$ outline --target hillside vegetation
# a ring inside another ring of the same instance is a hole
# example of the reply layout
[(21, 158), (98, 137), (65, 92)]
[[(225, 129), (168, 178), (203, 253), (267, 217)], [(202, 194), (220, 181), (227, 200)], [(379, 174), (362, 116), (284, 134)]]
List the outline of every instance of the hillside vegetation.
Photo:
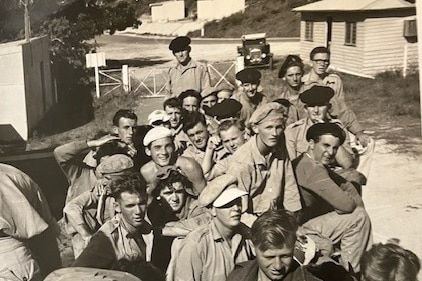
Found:
[(267, 37), (298, 37), (300, 28), (300, 14), (290, 11), (294, 8), (315, 1), (305, 0), (246, 0), (246, 8), (244, 13), (237, 13), (218, 21), (211, 21), (205, 25), (205, 37), (223, 37), (232, 38), (239, 37), (243, 34), (263, 32), (267, 32)]

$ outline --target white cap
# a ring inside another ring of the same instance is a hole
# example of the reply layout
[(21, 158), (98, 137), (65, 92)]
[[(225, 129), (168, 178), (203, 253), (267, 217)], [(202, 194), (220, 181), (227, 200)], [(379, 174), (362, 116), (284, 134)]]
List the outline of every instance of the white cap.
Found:
[(160, 126), (159, 127), (155, 127), (148, 131), (143, 140), (143, 145), (146, 147), (151, 143), (156, 140), (163, 138), (170, 137), (172, 137), (172, 133), (170, 129)]
[(231, 202), (236, 199), (248, 194), (247, 192), (243, 191), (238, 188), (233, 188), (228, 188), (223, 191), (215, 200), (212, 205), (215, 207), (221, 207)]
[(148, 117), (148, 124), (152, 126), (156, 125), (155, 123), (158, 121), (164, 122), (168, 122), (169, 121), (171, 117), (163, 110), (155, 110), (149, 114)]

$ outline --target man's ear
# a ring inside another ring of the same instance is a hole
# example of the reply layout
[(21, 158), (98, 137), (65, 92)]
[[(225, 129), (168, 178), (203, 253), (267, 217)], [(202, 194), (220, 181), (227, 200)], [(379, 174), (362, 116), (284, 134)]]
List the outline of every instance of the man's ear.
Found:
[(310, 139), (309, 142), (309, 146), (311, 150), (313, 150), (315, 145), (315, 141), (312, 139)]
[(191, 51), (191, 46), (188, 46), (187, 49), (188, 53), (192, 52)]
[(151, 150), (147, 147), (145, 147), (145, 152), (147, 156), (151, 156)]
[(113, 130), (113, 134), (118, 134), (118, 127), (113, 125), (112, 132)]
[(258, 126), (256, 124), (252, 124), (252, 131), (256, 134), (258, 134)]
[(113, 203), (114, 208), (117, 213), (121, 213), (121, 209), (120, 205), (117, 201), (116, 199)]

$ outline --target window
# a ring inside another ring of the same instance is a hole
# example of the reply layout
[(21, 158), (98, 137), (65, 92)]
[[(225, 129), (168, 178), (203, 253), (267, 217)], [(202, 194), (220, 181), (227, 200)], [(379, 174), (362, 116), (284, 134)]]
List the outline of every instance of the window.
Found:
[(356, 22), (346, 22), (345, 29), (345, 45), (354, 46), (356, 46), (356, 26), (357, 26)]
[(306, 21), (305, 24), (305, 40), (308, 41), (313, 41), (313, 22), (309, 21)]

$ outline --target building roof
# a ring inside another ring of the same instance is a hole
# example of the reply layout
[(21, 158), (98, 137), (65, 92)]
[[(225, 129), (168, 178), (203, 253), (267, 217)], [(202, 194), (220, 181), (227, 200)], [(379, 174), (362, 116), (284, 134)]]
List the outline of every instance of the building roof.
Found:
[(415, 4), (405, 0), (355, 0), (351, 1), (339, 0), (323, 0), (319, 1), (294, 8), (293, 11), (300, 12), (308, 12), (331, 11), (361, 11), (380, 10), (399, 9), (410, 8), (414, 8)]

